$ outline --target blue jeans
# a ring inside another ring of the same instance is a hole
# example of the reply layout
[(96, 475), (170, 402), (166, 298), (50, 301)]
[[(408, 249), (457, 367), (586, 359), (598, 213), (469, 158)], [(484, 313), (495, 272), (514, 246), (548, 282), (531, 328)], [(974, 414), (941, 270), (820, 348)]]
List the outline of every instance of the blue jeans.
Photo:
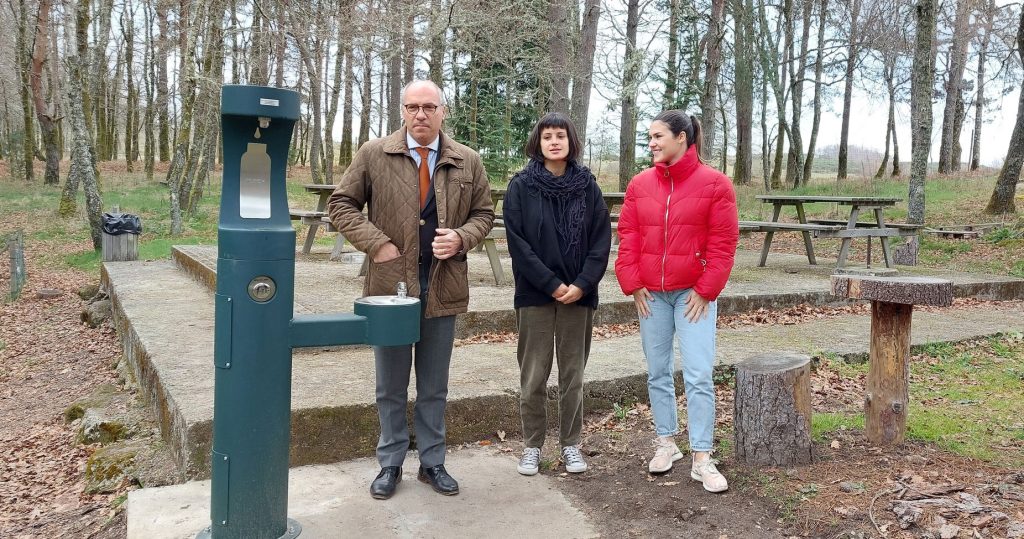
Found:
[(664, 292), (651, 292), (653, 299), (649, 304), (651, 315), (646, 318), (640, 317), (640, 332), (648, 369), (648, 389), (657, 436), (670, 436), (678, 433), (678, 419), (674, 375), (673, 337), (677, 337), (682, 357), (682, 367), (687, 405), (690, 449), (694, 451), (711, 451), (715, 421), (715, 400), (713, 380), (713, 368), (715, 359), (717, 302), (710, 302), (705, 319), (690, 324), (684, 316), (687, 296), (692, 289)]

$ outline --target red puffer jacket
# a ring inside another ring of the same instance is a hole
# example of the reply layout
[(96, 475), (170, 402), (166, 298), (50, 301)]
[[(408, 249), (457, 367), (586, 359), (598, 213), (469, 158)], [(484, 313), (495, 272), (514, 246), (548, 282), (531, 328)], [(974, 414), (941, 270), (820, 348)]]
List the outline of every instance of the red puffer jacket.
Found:
[(627, 296), (644, 287), (651, 291), (671, 291), (692, 288), (702, 297), (710, 301), (715, 300), (725, 286), (733, 266), (738, 239), (738, 216), (734, 190), (730, 180), (720, 172), (699, 162), (695, 146), (691, 146), (680, 160), (671, 167), (661, 163), (636, 175), (629, 184), (618, 223), (620, 243), (614, 271), (622, 290)]

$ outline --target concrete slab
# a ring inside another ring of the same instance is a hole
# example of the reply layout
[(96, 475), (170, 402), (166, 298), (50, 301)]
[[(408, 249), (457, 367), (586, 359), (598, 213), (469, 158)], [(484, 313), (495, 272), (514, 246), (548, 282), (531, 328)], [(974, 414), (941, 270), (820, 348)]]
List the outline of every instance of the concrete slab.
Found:
[[(403, 478), (394, 497), (384, 502), (369, 497), (368, 486), (379, 470), (376, 460), (361, 459), (338, 464), (292, 468), (289, 478), (289, 517), (298, 521), (303, 528), (301, 539), (349, 537), (373, 538), (454, 537), (527, 537), (574, 538), (597, 537), (598, 533), (590, 520), (559, 491), (553, 478), (542, 474), (527, 478), (514, 473), (515, 459), (489, 449), (467, 449), (453, 452), (447, 456), (447, 466), (459, 481), (461, 494), (451, 497), (438, 495), (427, 485), (416, 481), (417, 459), (413, 451), (405, 461)], [(180, 485), (130, 491), (127, 506), (127, 539), (191, 539), (210, 523), (210, 481), (195, 481)]]
[[(178, 466), (191, 478), (208, 477), (213, 408), (213, 294), (211, 289), (167, 261), (105, 263), (102, 280), (113, 301), (115, 323), (144, 397), (150, 402)], [(372, 351), (366, 347), (300, 349), (293, 354), (291, 466), (336, 462), (372, 454), (376, 442), (377, 424)], [(447, 432), (450, 444), (479, 440), (500, 428), (513, 436), (519, 431), (518, 402), (519, 376), (514, 343), (462, 345), (455, 348), (451, 368)], [(867, 355), (870, 317), (853, 315), (802, 324), (722, 329), (718, 337), (718, 362), (729, 365), (766, 349), (791, 350), (811, 354)], [(820, 303), (813, 298), (830, 298), (828, 272), (788, 258), (769, 269), (746, 263), (753, 255), (745, 254), (719, 304), (770, 309), (775, 303)], [(595, 340), (586, 375), (585, 398), (588, 409), (610, 408), (612, 403), (646, 399), (646, 371), (638, 335)], [(1024, 331), (1020, 303), (959, 309), (954, 318), (943, 312), (915, 311), (912, 337), (915, 344), (960, 340), (1010, 331)], [(358, 266), (303, 259), (297, 263), (296, 312), (349, 311), (359, 291)], [(471, 292), (471, 315), (488, 321), (511, 311), (511, 288), (480, 284), (480, 273), (489, 274), (485, 256), (472, 257), (476, 284)], [(1024, 297), (1024, 280), (981, 276), (946, 274), (957, 283), (957, 294), (1006, 299)], [(198, 266), (215, 262), (216, 250), (189, 247)], [(607, 303), (622, 297), (611, 274), (604, 282), (602, 292)], [(618, 308), (633, 309), (631, 302), (619, 301)], [(604, 303), (597, 313), (617, 308)], [(193, 273), (209, 276), (209, 271), (192, 269)]]

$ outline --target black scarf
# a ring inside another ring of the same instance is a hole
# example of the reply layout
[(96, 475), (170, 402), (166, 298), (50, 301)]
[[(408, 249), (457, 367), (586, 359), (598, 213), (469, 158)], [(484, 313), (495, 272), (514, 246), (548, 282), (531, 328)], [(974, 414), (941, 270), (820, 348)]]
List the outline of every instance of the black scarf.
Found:
[(569, 161), (563, 176), (556, 177), (545, 167), (542, 161), (531, 159), (522, 172), (522, 176), (528, 186), (535, 189), (544, 197), (552, 201), (555, 218), (555, 225), (561, 250), (568, 255), (570, 265), (577, 266), (579, 262), (583, 223), (586, 207), (586, 190), (591, 180), (591, 175), (587, 169), (578, 165), (575, 161)]

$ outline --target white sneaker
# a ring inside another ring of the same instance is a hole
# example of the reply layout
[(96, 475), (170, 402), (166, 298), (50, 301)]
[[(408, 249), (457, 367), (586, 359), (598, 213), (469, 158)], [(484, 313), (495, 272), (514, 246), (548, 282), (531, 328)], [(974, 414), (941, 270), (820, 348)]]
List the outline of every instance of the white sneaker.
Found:
[(702, 482), (703, 486), (706, 491), (715, 493), (722, 492), (728, 489), (728, 484), (726, 479), (716, 468), (717, 461), (712, 459), (701, 461), (694, 460), (691, 470), (691, 478)]
[(588, 468), (580, 450), (577, 446), (566, 446), (562, 448), (562, 457), (567, 472), (572, 473), (580, 473), (585, 472)]
[(517, 470), (520, 474), (528, 476), (536, 475), (539, 471), (539, 465), (541, 453), (541, 448), (536, 448), (526, 447), (517, 467)]
[(651, 460), (649, 464), (649, 473), (664, 473), (671, 469), (674, 462), (683, 458), (683, 454), (679, 449), (671, 436), (663, 436), (655, 439), (654, 444), (656, 448), (655, 456)]

